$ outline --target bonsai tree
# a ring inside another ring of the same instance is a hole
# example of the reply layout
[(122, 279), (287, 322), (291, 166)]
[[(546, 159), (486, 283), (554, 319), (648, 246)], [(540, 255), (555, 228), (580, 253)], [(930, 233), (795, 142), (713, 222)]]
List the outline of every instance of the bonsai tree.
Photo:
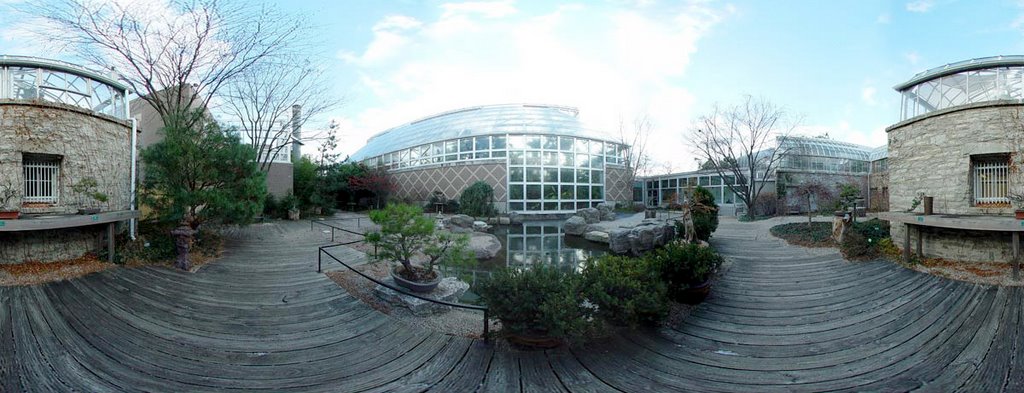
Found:
[(93, 201), (89, 207), (97, 208), (96, 203), (106, 203), (109, 199), (107, 195), (97, 190), (98, 186), (98, 183), (94, 177), (85, 177), (75, 184), (71, 186), (71, 189), (78, 194), (79, 200), (79, 204), (84, 208), (88, 204), (82, 201), (83, 197), (87, 197)]
[(840, 184), (837, 186), (839, 190), (838, 198), (841, 204), (842, 210), (845, 211), (851, 207), (855, 201), (859, 198), (861, 193), (859, 188), (853, 184)]
[[(403, 268), (397, 273), (409, 281), (426, 282), (435, 280), (438, 276), (434, 267), (438, 265), (459, 265), (471, 260), (467, 250), (468, 239), (464, 236), (458, 236), (445, 232), (436, 232), (434, 220), (424, 215), (422, 209), (417, 206), (402, 204), (389, 204), (386, 208), (369, 212), (373, 222), (381, 227), (379, 231), (368, 233), (365, 240), (378, 248), (378, 256), (399, 262)], [(414, 263), (414, 259), (418, 259), (418, 263)]]
[(18, 211), (18, 206), (12, 202), (18, 195), (18, 190), (13, 186), (13, 180), (7, 179), (5, 183), (0, 183), (0, 211)]
[(691, 213), (694, 224), (694, 228), (697, 239), (706, 241), (710, 239), (712, 233), (716, 230), (719, 223), (718, 211), (719, 209), (715, 201), (714, 196), (709, 190), (698, 185), (693, 191), (690, 205)]

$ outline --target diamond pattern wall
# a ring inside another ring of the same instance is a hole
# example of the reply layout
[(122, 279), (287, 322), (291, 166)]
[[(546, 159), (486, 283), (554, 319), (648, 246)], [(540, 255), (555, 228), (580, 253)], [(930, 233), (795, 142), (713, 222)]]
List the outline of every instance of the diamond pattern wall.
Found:
[(629, 178), (628, 169), (611, 166), (606, 166), (606, 200), (610, 202), (628, 202), (632, 200), (632, 185)]
[(470, 163), (466, 164), (456, 164), (437, 167), (391, 172), (397, 186), (395, 197), (399, 199), (417, 201), (426, 201), (434, 191), (441, 191), (448, 199), (457, 199), (461, 194), (463, 190), (477, 181), (484, 181), (494, 187), (495, 202), (505, 202), (507, 198), (507, 172), (504, 164), (497, 163), (491, 164)]

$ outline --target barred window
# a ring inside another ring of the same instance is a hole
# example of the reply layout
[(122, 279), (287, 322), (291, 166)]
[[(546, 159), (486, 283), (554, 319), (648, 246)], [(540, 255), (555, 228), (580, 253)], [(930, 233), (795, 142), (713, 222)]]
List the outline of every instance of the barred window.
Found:
[(1008, 205), (1010, 201), (1007, 194), (1008, 190), (1009, 156), (1004, 154), (998, 155), (971, 156), (973, 201), (976, 206), (995, 206)]
[(55, 155), (33, 154), (25, 153), (23, 157), (24, 185), (24, 196), (23, 201), (27, 203), (46, 203), (57, 204), (59, 195), (59, 184), (61, 157)]

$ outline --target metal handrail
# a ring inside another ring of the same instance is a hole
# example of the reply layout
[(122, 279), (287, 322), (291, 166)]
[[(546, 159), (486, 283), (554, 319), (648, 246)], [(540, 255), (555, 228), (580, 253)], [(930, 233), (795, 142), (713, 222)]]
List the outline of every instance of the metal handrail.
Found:
[[(322, 273), (322, 256), (326, 254), (328, 257), (341, 264), (348, 269), (369, 280), (377, 284), (396, 292), (422, 300), (451, 307), (481, 311), (483, 312), (483, 333), (484, 341), (489, 343), (489, 309), (483, 306), (471, 305), (449, 302), (430, 298), (415, 294), (385, 283), (363, 273), (355, 269), (330, 253), (327, 249), (361, 242), (362, 240), (355, 241), (318, 247), (318, 273)], [(310, 221), (315, 222), (332, 228), (332, 243), (334, 236), (334, 229), (366, 237), (364, 234), (336, 227), (317, 221)]]
[[(325, 221), (342, 221), (340, 220), (310, 220), (311, 226), (311, 232), (313, 229), (313, 223), (317, 224), (331, 228), (331, 243), (335, 242), (335, 230), (338, 230), (352, 234), (365, 237), (365, 233), (361, 233), (326, 223)], [(358, 226), (358, 220), (357, 223)]]
[(406, 296), (411, 296), (418, 299), (445, 306), (460, 308), (471, 310), (483, 311), (483, 342), (490, 342), (490, 327), (488, 321), (490, 315), (487, 307), (458, 303), (446, 302), (442, 300), (432, 299), (401, 290), (397, 288), (390, 286), (376, 278), (370, 276), (353, 268), (330, 253), (327, 249), (338, 247), (344, 245), (333, 245), (329, 246), (320, 246), (316, 255), (316, 260), (317, 270), (325, 254), (332, 259), (365, 278), (377, 283), (377, 285)]

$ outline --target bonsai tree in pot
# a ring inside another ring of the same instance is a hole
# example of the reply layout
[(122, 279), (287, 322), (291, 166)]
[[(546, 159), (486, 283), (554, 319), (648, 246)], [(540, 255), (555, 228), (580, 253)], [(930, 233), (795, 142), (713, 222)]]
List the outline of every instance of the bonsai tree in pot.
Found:
[(670, 297), (680, 302), (691, 304), (701, 303), (710, 291), (710, 279), (721, 263), (721, 258), (712, 248), (701, 245), (677, 241), (668, 244), (653, 255), (654, 260), (653, 264), (660, 271), (662, 279), (668, 284), (668, 293)]
[[(77, 183), (72, 185), (71, 189), (78, 194), (79, 203), (80, 207), (77, 213), (86, 215), (93, 214), (97, 214), (100, 210), (99, 203), (105, 203), (110, 199), (107, 195), (97, 190), (99, 184), (94, 177), (87, 177), (82, 179)], [(87, 198), (91, 202), (82, 202)]]
[(17, 189), (13, 186), (13, 182), (8, 178), (5, 183), (0, 183), (0, 219), (17, 219), (20, 215), (19, 207), (16, 202), (18, 195)]
[(404, 204), (389, 204), (386, 208), (369, 212), (371, 220), (382, 228), (378, 231), (366, 234), (366, 242), (376, 245), (378, 251), (378, 257), (399, 262), (391, 271), (392, 276), (397, 284), (415, 292), (430, 292), (440, 283), (442, 276), (436, 268), (439, 265), (458, 265), (466, 263), (472, 258), (467, 249), (468, 239), (464, 236), (459, 236), (445, 232), (435, 232), (435, 220), (424, 215), (422, 209), (416, 206)]

